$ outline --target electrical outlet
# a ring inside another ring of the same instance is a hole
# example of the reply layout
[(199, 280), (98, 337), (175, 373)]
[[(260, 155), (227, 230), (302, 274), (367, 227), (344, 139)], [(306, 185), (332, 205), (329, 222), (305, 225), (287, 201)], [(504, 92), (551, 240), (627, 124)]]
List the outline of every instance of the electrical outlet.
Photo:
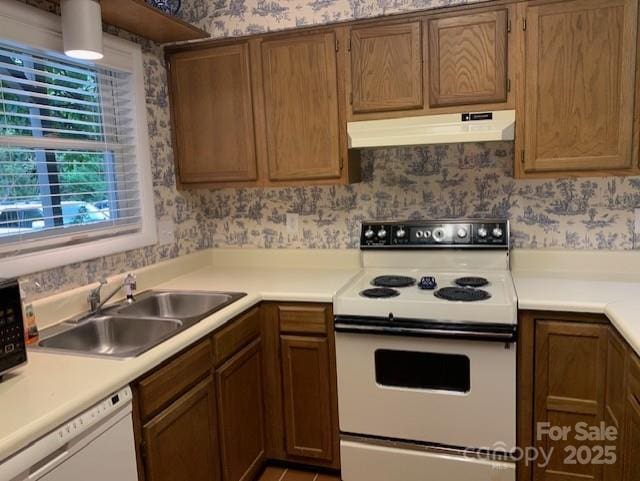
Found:
[(158, 241), (160, 245), (172, 244), (175, 242), (174, 223), (171, 221), (159, 221), (157, 224), (158, 237)]
[(287, 213), (286, 216), (286, 221), (287, 231), (290, 233), (295, 234), (299, 234), (299, 215), (295, 213)]

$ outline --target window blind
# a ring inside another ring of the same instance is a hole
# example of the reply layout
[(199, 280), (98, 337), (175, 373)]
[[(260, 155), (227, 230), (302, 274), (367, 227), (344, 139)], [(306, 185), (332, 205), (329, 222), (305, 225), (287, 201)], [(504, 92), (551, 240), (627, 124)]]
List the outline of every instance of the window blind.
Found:
[(135, 157), (135, 140), (132, 136), (135, 108), (132, 97), (132, 73), (74, 62), (56, 54), (46, 54), (0, 42), (0, 252), (29, 250), (127, 233), (141, 228), (141, 197), (138, 167)]

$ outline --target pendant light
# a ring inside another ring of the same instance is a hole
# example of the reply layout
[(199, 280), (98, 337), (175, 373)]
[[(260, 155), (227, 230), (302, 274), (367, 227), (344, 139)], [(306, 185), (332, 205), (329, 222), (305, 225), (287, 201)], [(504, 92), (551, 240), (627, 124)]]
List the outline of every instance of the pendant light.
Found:
[(61, 0), (61, 10), (63, 43), (65, 55), (74, 58), (86, 60), (97, 60), (103, 58), (101, 6), (98, 0)]

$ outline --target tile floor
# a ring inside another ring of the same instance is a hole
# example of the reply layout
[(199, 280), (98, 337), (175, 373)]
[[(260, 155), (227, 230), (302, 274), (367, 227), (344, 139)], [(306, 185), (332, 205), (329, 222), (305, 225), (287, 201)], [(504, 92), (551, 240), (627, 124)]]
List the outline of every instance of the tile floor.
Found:
[(329, 475), (325, 473), (320, 473), (312, 471), (304, 471), (300, 470), (276, 467), (267, 467), (258, 481), (340, 481), (340, 477), (333, 475)]

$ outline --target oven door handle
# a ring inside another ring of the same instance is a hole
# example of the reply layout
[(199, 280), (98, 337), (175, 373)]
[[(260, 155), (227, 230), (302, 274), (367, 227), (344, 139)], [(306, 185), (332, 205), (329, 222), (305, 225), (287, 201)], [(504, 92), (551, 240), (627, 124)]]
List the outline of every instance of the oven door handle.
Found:
[(483, 325), (475, 323), (462, 323), (450, 324), (439, 322), (418, 322), (409, 320), (352, 318), (348, 317), (336, 317), (334, 326), (336, 332), (413, 337), (425, 337), (470, 340), (512, 343), (517, 341), (517, 325), (501, 325), (491, 324)]

